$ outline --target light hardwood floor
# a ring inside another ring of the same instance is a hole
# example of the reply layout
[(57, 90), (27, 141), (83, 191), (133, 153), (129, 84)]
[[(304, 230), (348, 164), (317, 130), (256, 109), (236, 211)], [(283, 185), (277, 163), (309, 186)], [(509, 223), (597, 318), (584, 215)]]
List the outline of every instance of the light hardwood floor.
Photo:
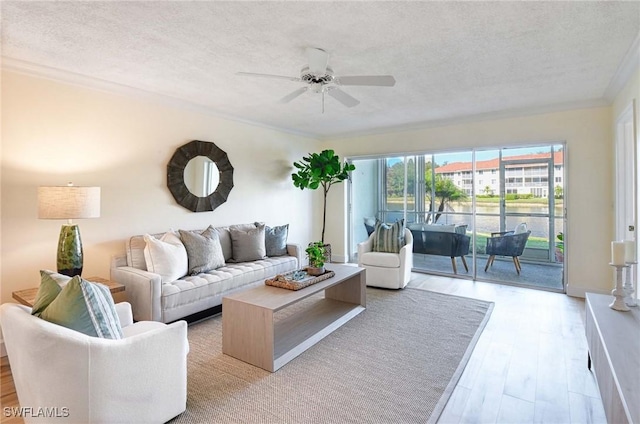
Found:
[[(445, 424), (452, 423), (606, 423), (604, 412), (593, 374), (587, 370), (587, 350), (584, 326), (584, 301), (561, 294), (502, 285), (413, 273), (409, 287), (421, 288), (439, 292), (496, 302), (490, 319), (450, 400), (438, 422)], [(1, 375), (2, 381), (2, 406), (19, 406), (6, 358), (3, 358)], [(22, 419), (6, 418), (3, 413), (1, 423), (21, 423)]]
[(593, 374), (587, 368), (587, 349), (584, 325), (584, 301), (562, 294), (488, 283), (419, 274), (414, 274), (408, 286), (495, 302), (495, 307), (461, 378), (438, 423), (606, 423), (603, 407)]

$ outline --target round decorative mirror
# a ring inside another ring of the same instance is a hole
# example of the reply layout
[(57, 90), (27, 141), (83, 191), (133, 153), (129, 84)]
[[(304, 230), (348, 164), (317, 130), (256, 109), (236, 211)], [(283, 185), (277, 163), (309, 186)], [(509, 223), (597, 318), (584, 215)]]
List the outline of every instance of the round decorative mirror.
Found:
[(190, 210), (195, 212), (212, 211), (226, 201), (233, 186), (233, 168), (229, 161), (226, 153), (211, 142), (194, 140), (177, 149), (167, 166), (167, 185), (177, 203)]
[(188, 190), (197, 197), (206, 197), (213, 193), (219, 184), (219, 172), (215, 163), (209, 158), (205, 156), (196, 156), (190, 160), (184, 170), (183, 177)]

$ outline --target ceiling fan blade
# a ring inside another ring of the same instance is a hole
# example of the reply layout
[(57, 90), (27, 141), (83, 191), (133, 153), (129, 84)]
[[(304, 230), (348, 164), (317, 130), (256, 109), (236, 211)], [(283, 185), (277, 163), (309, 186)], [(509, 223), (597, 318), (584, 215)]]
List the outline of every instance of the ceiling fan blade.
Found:
[(333, 89), (327, 91), (327, 94), (340, 102), (347, 107), (353, 107), (359, 104), (361, 102), (350, 95), (339, 89), (334, 87)]
[(308, 90), (307, 86), (298, 89), (289, 94), (281, 99), (280, 99), (279, 103), (287, 103), (299, 96), (301, 95)]
[(325, 75), (328, 63), (328, 53), (321, 49), (308, 47), (306, 50), (308, 61), (309, 69), (312, 74), (319, 76)]
[(236, 75), (244, 76), (257, 77), (261, 77), (277, 79), (283, 79), (296, 82), (300, 82), (302, 80), (298, 77), (293, 77), (276, 75), (268, 74), (255, 73), (241, 72), (237, 72)]
[(381, 75), (377, 76), (347, 76), (335, 77), (335, 82), (340, 85), (347, 86), (394, 86), (396, 81), (394, 77), (390, 75)]

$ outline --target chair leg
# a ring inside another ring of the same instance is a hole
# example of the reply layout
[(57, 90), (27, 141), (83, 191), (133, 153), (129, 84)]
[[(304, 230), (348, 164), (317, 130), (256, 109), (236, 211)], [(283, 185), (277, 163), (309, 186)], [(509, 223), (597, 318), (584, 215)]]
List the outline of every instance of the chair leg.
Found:
[(516, 256), (512, 257), (514, 265), (518, 275), (520, 274), (520, 270), (518, 264), (518, 260)]
[(464, 256), (464, 255), (461, 256), (462, 262), (463, 264), (466, 272), (468, 272), (469, 271), (468, 266), (466, 262), (466, 260)]
[(454, 275), (455, 274), (457, 274), (457, 270), (456, 266), (455, 259), (454, 257), (451, 257), (451, 261)]
[(484, 272), (485, 271), (486, 273), (489, 267), (492, 263), (492, 259), (494, 258), (494, 255), (490, 255), (485, 266)]
[(519, 257), (516, 257), (517, 265), (518, 263), (518, 268), (520, 272), (522, 271), (521, 262), (519, 261)]

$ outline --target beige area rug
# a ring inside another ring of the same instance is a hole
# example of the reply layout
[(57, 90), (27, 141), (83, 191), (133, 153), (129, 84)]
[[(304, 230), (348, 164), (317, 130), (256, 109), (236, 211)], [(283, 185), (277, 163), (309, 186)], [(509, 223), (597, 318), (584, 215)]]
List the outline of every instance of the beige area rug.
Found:
[(189, 326), (188, 334), (190, 350), (188, 360), (188, 391), (187, 410), (170, 423), (404, 423), (435, 422), (446, 404), (490, 315), (493, 303), (414, 289), (396, 291), (367, 288), (367, 309), (273, 374), (222, 354), (222, 321), (220, 316)]

